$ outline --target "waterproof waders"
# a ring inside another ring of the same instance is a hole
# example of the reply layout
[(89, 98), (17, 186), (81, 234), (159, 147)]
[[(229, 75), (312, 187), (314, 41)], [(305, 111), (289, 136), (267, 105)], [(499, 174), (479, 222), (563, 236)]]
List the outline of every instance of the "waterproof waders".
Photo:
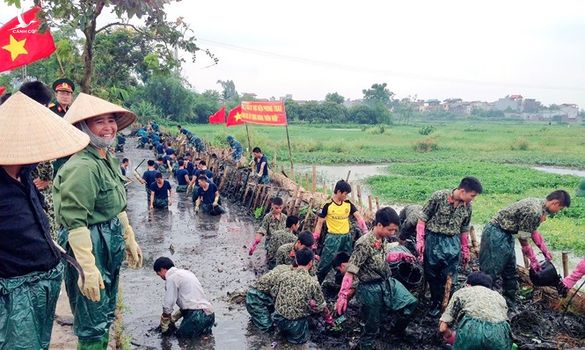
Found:
[(456, 280), (457, 272), (457, 268), (460, 258), (461, 244), (459, 235), (450, 236), (426, 230), (425, 239), (424, 266), (424, 272), (427, 283), (428, 282), (431, 295), (431, 300), (436, 304), (443, 302), (444, 290), (448, 275), (451, 274), (454, 282)]
[(50, 341), (56, 305), (59, 295), (63, 274), (64, 266), (62, 262), (47, 272), (34, 272), (21, 276), (10, 278), (0, 278), (0, 350), (15, 350), (48, 349)]
[(327, 233), (321, 253), (320, 259), (317, 272), (317, 276), (320, 283), (324, 280), (332, 268), (332, 262), (337, 253), (344, 251), (351, 255), (353, 247), (353, 238), (351, 234), (339, 234)]
[(271, 311), (273, 311), (274, 307), (273, 298), (268, 294), (260, 291), (254, 288), (250, 288), (246, 295), (246, 308), (251, 317), (253, 324), (259, 329), (264, 332), (269, 331), (272, 327)]
[(497, 226), (492, 224), (487, 224), (484, 228), (482, 234), (479, 261), (480, 271), (490, 275), (495, 283), (500, 276), (502, 279), (503, 295), (508, 302), (513, 302), (518, 288), (515, 252), (515, 241), (514, 236), (509, 233), (505, 232)]
[(512, 334), (510, 325), (507, 321), (499, 322), (490, 322), (473, 318), (465, 315), (462, 320), (458, 323), (456, 338), (454, 345), (454, 349), (459, 350), (473, 350), (477, 349), (488, 350), (510, 350), (512, 347)]
[[(79, 338), (78, 349), (84, 350), (107, 349), (109, 329), (115, 317), (114, 313), (116, 307), (120, 267), (125, 256), (125, 244), (120, 220), (116, 217), (107, 222), (89, 226), (92, 244), (92, 253), (95, 258), (95, 264), (101, 274), (105, 287), (100, 293), (100, 302), (94, 302), (82, 295), (78, 286), (78, 274), (74, 267), (67, 266), (65, 270), (65, 284), (74, 318), (74, 334)], [(68, 243), (68, 231), (63, 229), (60, 233), (60, 245), (66, 247), (69, 255), (75, 255)]]
[(274, 322), (282, 334), (287, 340), (289, 342), (295, 344), (301, 344), (305, 343), (310, 339), (310, 335), (308, 321), (308, 317), (306, 317), (294, 320), (290, 320), (285, 318), (281, 315), (275, 312), (273, 315)]
[(215, 317), (213, 313), (208, 315), (202, 310), (180, 310), (183, 315), (183, 319), (176, 333), (177, 337), (186, 338), (196, 338), (201, 336), (210, 334), (215, 321)]

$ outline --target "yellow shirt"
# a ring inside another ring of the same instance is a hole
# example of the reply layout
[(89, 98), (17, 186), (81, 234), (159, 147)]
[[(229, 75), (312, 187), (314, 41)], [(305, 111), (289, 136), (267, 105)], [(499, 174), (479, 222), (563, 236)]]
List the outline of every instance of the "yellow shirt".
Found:
[(350, 230), (350, 226), (349, 217), (355, 213), (358, 209), (348, 200), (347, 200), (340, 204), (336, 203), (331, 199), (324, 205), (319, 214), (319, 217), (325, 218), (326, 223), (329, 234), (347, 234)]

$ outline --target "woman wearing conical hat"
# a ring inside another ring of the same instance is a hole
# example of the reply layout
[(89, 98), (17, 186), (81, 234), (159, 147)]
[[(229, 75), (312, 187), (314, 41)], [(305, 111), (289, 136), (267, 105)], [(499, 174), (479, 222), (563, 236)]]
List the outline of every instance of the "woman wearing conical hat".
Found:
[(81, 93), (69, 109), (64, 119), (80, 129), (89, 136), (91, 142), (88, 146), (71, 157), (59, 171), (54, 181), (54, 201), (57, 220), (61, 227), (59, 242), (69, 252), (74, 254), (84, 273), (84, 282), (74, 268), (65, 268), (65, 284), (74, 316), (74, 333), (79, 338), (78, 349), (107, 349), (109, 329), (113, 321), (116, 304), (120, 268), (126, 252), (129, 268), (140, 268), (142, 264), (142, 253), (137, 243), (126, 213), (126, 193), (118, 159), (107, 149), (115, 143), (117, 132), (129, 126), (136, 118), (135, 114), (99, 98)]
[(61, 261), (61, 252), (51, 238), (48, 219), (43, 209), (43, 199), (34, 184), (30, 174), (37, 163), (69, 155), (86, 147), (89, 142), (88, 136), (76, 129), (48, 109), (22, 93), (18, 92), (5, 101), (0, 107), (0, 139), (2, 143), (0, 150), (0, 349), (48, 349), (52, 330), (55, 309), (63, 276), (64, 265)]

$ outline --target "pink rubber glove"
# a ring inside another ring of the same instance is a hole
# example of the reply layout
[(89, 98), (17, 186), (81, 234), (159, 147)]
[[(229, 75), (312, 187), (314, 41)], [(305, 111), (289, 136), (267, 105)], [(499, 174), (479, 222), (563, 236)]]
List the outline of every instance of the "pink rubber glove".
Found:
[(336, 303), (336, 310), (339, 316), (346, 312), (348, 301), (347, 299), (353, 282), (353, 275), (349, 273), (346, 273), (343, 278), (341, 288), (338, 294), (338, 299)]
[(443, 339), (446, 344), (454, 345), (456, 338), (456, 331), (448, 329), (443, 335)]
[(364, 219), (360, 219), (358, 222), (358, 226), (362, 232), (364, 234), (368, 233), (368, 228), (366, 223)]
[(309, 300), (309, 305), (310, 309), (314, 312), (318, 312), (318, 310), (316, 302), (314, 299), (310, 299), (312, 300)]
[(469, 263), (470, 259), (469, 238), (468, 234), (465, 232), (460, 235), (462, 254), (462, 264), (465, 266)]
[(333, 327), (335, 324), (332, 316), (330, 315), (332, 314), (326, 314), (328, 315), (324, 315), (323, 318), (326, 324)]
[(531, 246), (529, 245), (524, 245), (526, 246), (522, 246), (522, 251), (524, 255), (525, 256), (529, 259), (530, 263), (530, 267), (535, 271), (539, 271), (540, 270), (540, 266), (533, 250)]
[(320, 239), (320, 234), (316, 232), (313, 232), (314, 243), (312, 247), (313, 251), (316, 251), (318, 247), (319, 237)]
[(425, 227), (426, 223), (420, 220), (419, 220), (416, 226), (416, 250), (419, 256), (419, 260), (422, 262), (424, 258), (425, 243), (424, 238), (425, 240)]
[(416, 259), (413, 255), (405, 252), (390, 252), (387, 256), (387, 262), (392, 263), (403, 261), (409, 262), (413, 263)]
[(562, 280), (563, 284), (569, 289), (573, 288), (576, 283), (585, 275), (585, 259), (582, 259), (578, 264), (574, 271), (568, 276)]
[(249, 255), (252, 256), (254, 253), (257, 247), (260, 242), (260, 240), (255, 240), (251, 247), (249, 251)]
[(542, 236), (539, 231), (534, 231), (531, 235), (531, 237), (534, 242), (539, 248), (543, 254), (545, 258), (549, 261), (552, 261), (553, 258), (552, 255), (548, 249)]

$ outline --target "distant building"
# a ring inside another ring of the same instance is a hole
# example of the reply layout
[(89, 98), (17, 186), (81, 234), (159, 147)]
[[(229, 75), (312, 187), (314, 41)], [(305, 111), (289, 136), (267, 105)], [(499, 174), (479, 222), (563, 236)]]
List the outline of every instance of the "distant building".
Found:
[(520, 95), (510, 95), (503, 98), (501, 98), (493, 103), (492, 105), (495, 110), (503, 111), (516, 112), (522, 112), (522, 107), (523, 97)]

